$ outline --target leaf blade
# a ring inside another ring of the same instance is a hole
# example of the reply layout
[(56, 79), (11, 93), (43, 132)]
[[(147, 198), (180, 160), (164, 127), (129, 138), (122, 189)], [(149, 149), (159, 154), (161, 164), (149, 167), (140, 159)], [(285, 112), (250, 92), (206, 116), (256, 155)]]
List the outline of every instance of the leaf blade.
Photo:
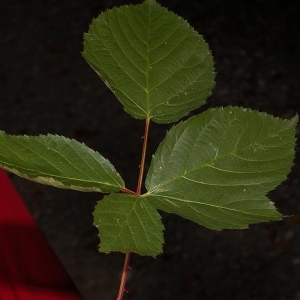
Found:
[(155, 209), (141, 197), (124, 194), (110, 194), (97, 203), (94, 212), (94, 226), (98, 228), (100, 239), (100, 252), (108, 253), (112, 251), (117, 251), (125, 253), (132, 252), (142, 255), (156, 256), (162, 252), (163, 238), (163, 231), (164, 227), (161, 221), (161, 217)]
[(72, 189), (82, 191), (111, 192), (118, 191), (124, 186), (124, 182), (109, 161), (96, 152), (86, 146), (74, 140), (59, 136), (50, 134), (37, 136), (17, 136), (9, 135), (0, 130), (0, 167), (5, 169), (27, 179), (44, 184), (54, 186), (59, 188)]
[(172, 128), (158, 149), (153, 159), (146, 179), (147, 197), (152, 205), (158, 209), (177, 214), (210, 228), (219, 230), (225, 228), (245, 228), (251, 223), (280, 219), (281, 215), (276, 211), (273, 205), (264, 195), (285, 179), (290, 170), (294, 156), (296, 118), (289, 120), (283, 120), (264, 114), (240, 108), (229, 107), (209, 110), (203, 114), (192, 118)]
[(203, 105), (206, 99), (211, 93), (214, 83), (213, 59), (207, 45), (202, 37), (184, 20), (153, 1), (146, 1), (142, 4), (133, 6), (125, 6), (107, 11), (94, 20), (88, 32), (84, 37), (84, 49), (83, 56), (117, 97), (123, 105), (125, 110), (134, 117), (140, 119), (149, 118), (158, 123), (167, 123), (175, 121), (184, 116), (190, 111)]

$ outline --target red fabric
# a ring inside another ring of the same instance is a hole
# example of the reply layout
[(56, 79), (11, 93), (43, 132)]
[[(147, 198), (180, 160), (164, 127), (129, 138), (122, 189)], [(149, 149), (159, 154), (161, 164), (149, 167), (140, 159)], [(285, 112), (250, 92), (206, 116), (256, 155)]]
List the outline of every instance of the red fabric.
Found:
[(4, 171), (0, 169), (0, 300), (82, 300), (69, 277), (53, 252), (43, 237), (29, 212)]

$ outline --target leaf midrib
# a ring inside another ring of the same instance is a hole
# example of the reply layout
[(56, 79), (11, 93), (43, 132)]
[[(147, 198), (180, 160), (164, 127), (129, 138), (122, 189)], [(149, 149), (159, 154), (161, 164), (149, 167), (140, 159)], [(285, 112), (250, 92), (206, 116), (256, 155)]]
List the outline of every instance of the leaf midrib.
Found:
[[(207, 206), (219, 209), (221, 210), (222, 209), (234, 212), (243, 213), (248, 215), (263, 216), (260, 214), (256, 214), (248, 212), (249, 211), (239, 210), (223, 206), (214, 205), (209, 203), (198, 202), (184, 199), (173, 197), (175, 196), (164, 195), (158, 194), (156, 195), (152, 195), (155, 197), (159, 197), (163, 198), (172, 199), (179, 202), (183, 202), (185, 204), (193, 204)], [(257, 200), (253, 199), (249, 199), (252, 201), (259, 201), (262, 199)], [(245, 199), (243, 199), (243, 201), (248, 201)], [(266, 217), (267, 217), (267, 215), (263, 215)], [(233, 201), (236, 202), (240, 202), (238, 201)], [(233, 202), (228, 202), (231, 203)], [(240, 201), (242, 201), (241, 199)], [(228, 204), (227, 202), (226, 204)]]
[[(108, 186), (112, 186), (121, 187), (120, 185), (114, 185), (107, 182), (101, 181), (80, 179), (77, 178), (55, 175), (49, 173), (39, 172), (40, 175), (36, 176), (31, 176), (18, 170), (24, 170), (32, 172), (36, 172), (36, 170), (28, 169), (20, 167), (18, 167), (18, 169), (13, 166), (14, 167), (8, 167), (9, 164), (5, 163), (5, 166), (2, 162), (1, 167), (3, 168), (14, 173), (22, 174), (24, 177), (32, 179), (47, 178), (51, 179), (50, 178), (55, 180), (59, 178), (73, 181), (78, 182), (93, 183), (100, 184)], [(65, 185), (62, 181), (58, 180), (57, 181)]]
[[(94, 180), (91, 176), (79, 169), (73, 164), (60, 152), (52, 148), (50, 150), (61, 156), (65, 162), (66, 162), (73, 168), (77, 170), (82, 174), (90, 179), (77, 179), (66, 175), (64, 176), (59, 175), (55, 175), (49, 172), (49, 173), (44, 172), (37, 169), (26, 168), (24, 167), (16, 166), (5, 161), (0, 161), (2, 167), (11, 170), (15, 170), (20, 173), (23, 173), (18, 170), (25, 170), (34, 173), (38, 173), (46, 177), (40, 176), (31, 176), (24, 173), (27, 178), (37, 179), (40, 177), (47, 178), (53, 178), (53, 179), (57, 178), (69, 180), (72, 180), (76, 182), (80, 182), (104, 184), (110, 186), (115, 186), (104, 181), (98, 181)], [(70, 147), (77, 155), (88, 168), (97, 176), (99, 175), (93, 170), (89, 164), (79, 154), (76, 148), (71, 146), (69, 142), (72, 142), (72, 140), (67, 140), (63, 138), (64, 145)], [(26, 150), (31, 152), (32, 154), (36, 155), (48, 163), (55, 169), (59, 172), (63, 174), (62, 170), (58, 168), (55, 164), (48, 160), (40, 154), (36, 152), (31, 148), (27, 148)], [(91, 148), (90, 150), (87, 146), (89, 157), (96, 161), (102, 168), (106, 175), (110, 177), (114, 181), (118, 187), (120, 187), (119, 183), (111, 176), (104, 167), (102, 167), (100, 162), (90, 153)], [(11, 149), (8, 150), (14, 153), (18, 158), (24, 161), (27, 165), (29, 163)], [(22, 143), (17, 140), (13, 139), (12, 142), (18, 144), (24, 148), (27, 147)], [(57, 145), (56, 141), (53, 139), (51, 135), (46, 136), (39, 136), (44, 138), (48, 137)], [(43, 146), (47, 145), (38, 140), (36, 142)], [(2, 143), (3, 146), (6, 147), (6, 145)], [(94, 155), (98, 153), (94, 151)], [(59, 182), (63, 184), (61, 181), (57, 180)], [(79, 146), (83, 146), (82, 144)]]
[[(221, 156), (216, 159), (211, 160), (211, 161), (196, 168), (185, 172), (180, 174), (174, 178), (159, 185), (158, 185), (153, 189), (144, 194), (146, 195), (144, 196), (154, 194), (155, 196), (155, 191), (160, 188), (160, 189), (173, 183), (176, 181), (186, 177), (186, 175), (193, 174), (191, 173), (196, 172), (206, 167), (217, 169), (211, 165), (213, 164), (219, 160), (230, 156), (235, 155), (235, 151), (227, 154), (223, 156)], [(240, 173), (244, 174), (249, 173), (262, 173), (267, 171), (263, 170), (262, 171), (248, 172), (238, 172), (232, 171), (232, 173)], [(239, 186), (237, 185), (226, 185), (214, 184), (217, 186)], [(201, 184), (205, 184), (207, 185), (209, 184), (205, 182)], [(277, 170), (275, 169), (271, 171), (275, 172)], [(272, 170), (268, 170), (269, 172)], [(246, 185), (248, 184), (244, 184), (242, 185)], [(221, 170), (224, 171), (226, 170)], [(188, 179), (190, 178), (185, 178)]]
[[(260, 145), (264, 141), (270, 138), (270, 136), (266, 137), (261, 140), (257, 140), (252, 144), (250, 144), (246, 147), (239, 149), (236, 148), (237, 145), (239, 140), (243, 135), (242, 132), (236, 142), (236, 144), (233, 151), (226, 154), (227, 155), (220, 156), (216, 158), (216, 157), (207, 163), (195, 168), (180, 174), (174, 178), (165, 182), (162, 184), (158, 185), (153, 189), (144, 194), (145, 196), (150, 195), (155, 195), (155, 191), (159, 188), (162, 188), (182, 178), (183, 177), (192, 173), (200, 170), (206, 167), (213, 167), (213, 164), (218, 161), (218, 160), (223, 159), (232, 155), (238, 157), (240, 156), (236, 155), (236, 149), (238, 152), (254, 146), (256, 144)], [(215, 116), (211, 119), (210, 119), (208, 123), (204, 126), (202, 131), (217, 117)], [(254, 115), (248, 120), (247, 121), (247, 127), (250, 122)], [(285, 130), (285, 128), (282, 128), (281, 130), (277, 132), (277, 135), (281, 132)], [(181, 135), (189, 128), (187, 127), (182, 133)], [(230, 123), (236, 120), (234, 119), (230, 121)], [(195, 145), (196, 141), (195, 142), (192, 148), (193, 149)], [(246, 126), (243, 129), (244, 132)], [(200, 136), (198, 136), (197, 141), (198, 139)], [(269, 147), (271, 146), (267, 146), (265, 147)], [(263, 172), (265, 171), (260, 171)]]

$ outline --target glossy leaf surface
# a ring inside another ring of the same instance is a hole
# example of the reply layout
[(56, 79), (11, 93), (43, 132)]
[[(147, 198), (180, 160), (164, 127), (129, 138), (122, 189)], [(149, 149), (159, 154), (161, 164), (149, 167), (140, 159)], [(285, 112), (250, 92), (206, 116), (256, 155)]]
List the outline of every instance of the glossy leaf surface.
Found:
[(94, 225), (99, 229), (100, 237), (100, 251), (103, 252), (108, 253), (112, 251), (119, 251), (124, 253), (129, 252), (134, 252), (143, 255), (156, 256), (162, 252), (163, 238), (163, 231), (164, 227), (162, 223), (161, 218), (157, 211), (144, 199), (140, 197), (123, 194), (111, 194), (104, 197), (104, 199), (98, 202), (94, 212)]
[(104, 158), (98, 153), (89, 148), (85, 145), (73, 140), (63, 137), (55, 135), (25, 136), (11, 136), (0, 130), (0, 167), (27, 179), (38, 182), (43, 184), (50, 185), (60, 188), (72, 189), (81, 191), (112, 192), (118, 191), (124, 186), (124, 182), (109, 161)]
[(209, 49), (203, 38), (183, 19), (164, 8), (154, 1), (146, 1), (139, 5), (124, 6), (108, 10), (92, 22), (88, 32), (84, 37), (84, 50), (83, 55), (87, 61), (122, 103), (126, 112), (139, 119), (149, 118), (158, 123), (167, 123), (175, 121), (184, 116), (190, 111), (203, 105), (210, 94), (214, 84), (213, 58)]
[(262, 113), (240, 108), (228, 107), (208, 110), (204, 113), (179, 124), (170, 130), (154, 155), (146, 181), (146, 185), (148, 192), (145, 197), (155, 208), (168, 212), (177, 214), (209, 228), (219, 230), (227, 228), (245, 228), (252, 223), (281, 219), (281, 214), (276, 211), (272, 202), (267, 199), (266, 194), (273, 189), (285, 179), (291, 168), (294, 156), (296, 118), (289, 120), (284, 120)]

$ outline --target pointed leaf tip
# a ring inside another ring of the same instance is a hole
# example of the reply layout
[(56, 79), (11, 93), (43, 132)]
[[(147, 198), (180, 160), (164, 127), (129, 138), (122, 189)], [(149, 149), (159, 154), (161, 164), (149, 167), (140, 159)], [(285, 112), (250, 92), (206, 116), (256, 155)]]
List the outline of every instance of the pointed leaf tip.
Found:
[(146, 197), (153, 206), (164, 211), (177, 214), (209, 228), (218, 230), (236, 228), (247, 228), (249, 224), (274, 220), (280, 220), (282, 217), (265, 195), (283, 181), (291, 169), (294, 157), (296, 119), (284, 120), (263, 113), (235, 107), (211, 109), (200, 115), (191, 118), (175, 126), (169, 131), (153, 157), (146, 181), (147, 192)]
[(29, 136), (17, 136), (9, 135), (0, 130), (0, 167), (5, 169), (27, 179), (44, 184), (66, 189), (70, 189), (89, 192), (91, 191), (102, 192), (113, 192), (118, 191), (124, 186), (124, 182), (111, 163), (98, 153), (77, 141), (60, 136), (48, 134), (49, 135)]

